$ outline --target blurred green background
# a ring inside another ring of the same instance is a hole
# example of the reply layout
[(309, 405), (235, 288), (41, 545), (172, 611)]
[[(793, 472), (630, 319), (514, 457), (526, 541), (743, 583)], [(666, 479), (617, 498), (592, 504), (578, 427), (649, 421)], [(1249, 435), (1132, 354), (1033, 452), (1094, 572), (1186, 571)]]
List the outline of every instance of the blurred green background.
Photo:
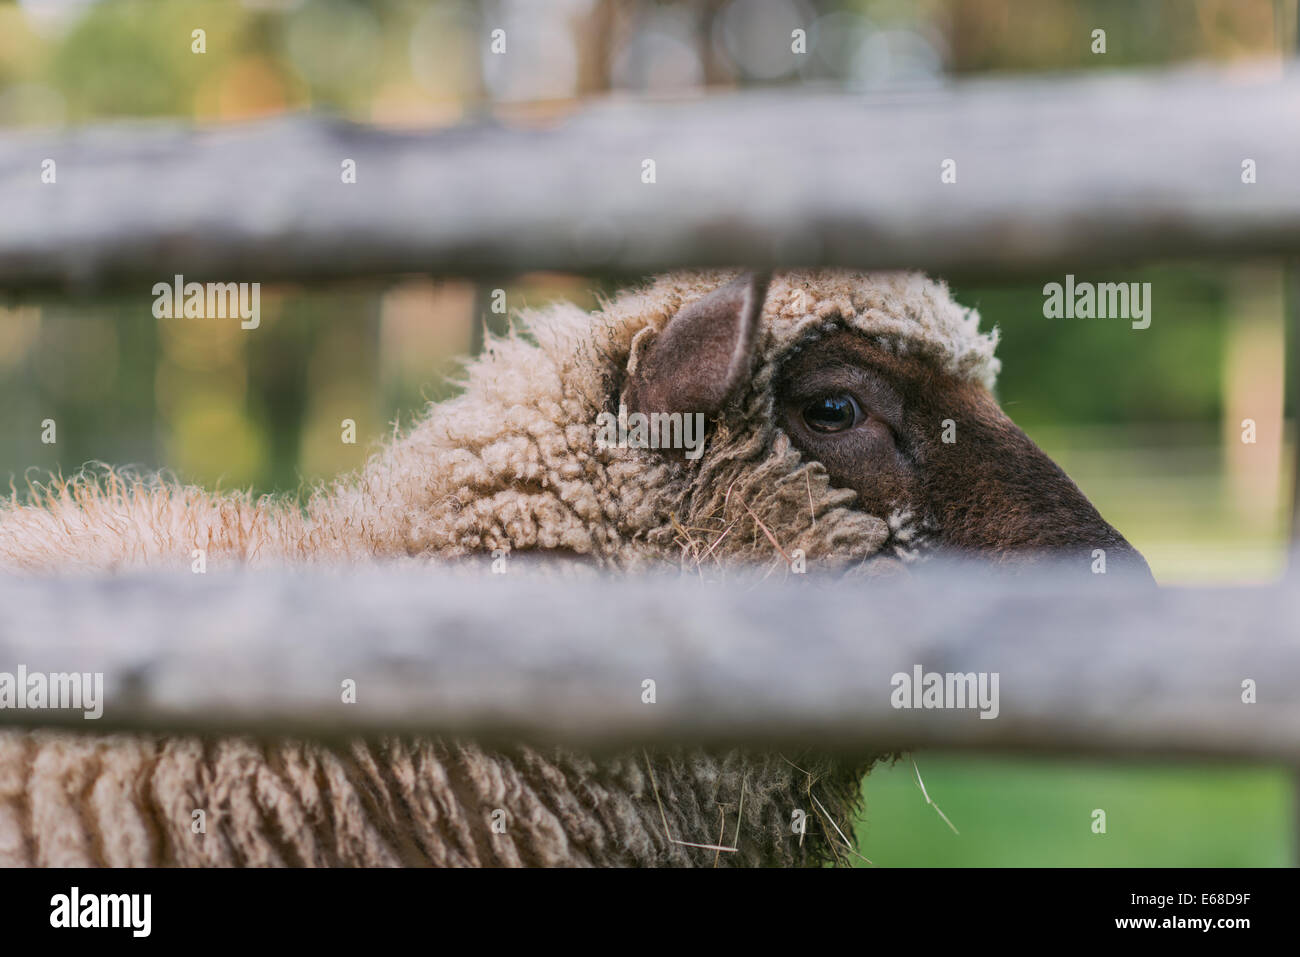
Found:
[[(1293, 773), (1280, 769), (1206, 765), (1000, 760), (920, 752), (915, 759), (929, 796), (960, 832), (955, 835), (923, 797), (910, 759), (872, 772), (865, 781), (866, 812), (858, 823), (859, 852), (877, 866), (1224, 867), (1293, 865)], [(1094, 811), (1105, 811), (1106, 833), (1093, 833)]]
[[(67, 126), (127, 117), (170, 117), (209, 125), (313, 108), (384, 126), (427, 128), (490, 114), (511, 122), (548, 122), (610, 92), (675, 96), (758, 84), (829, 86), (868, 93), (929, 88), (961, 76), (997, 72), (1092, 71), (1204, 61), (1276, 70), (1297, 39), (1295, 0), (928, 0), (896, 2), (581, 0), (417, 3), (322, 0), (200, 3), (43, 0), (0, 5), (0, 129)], [(243, 333), (237, 323), (156, 320), (149, 291), (92, 300), (0, 300), (0, 475), (17, 483), (94, 461), (168, 469), (187, 482), (292, 494), (358, 464), (393, 428), (452, 390), (444, 378), (484, 326), (499, 330), (507, 320), (487, 309), (492, 288), (504, 288), (510, 309), (565, 298), (590, 307), (617, 285), (608, 279), (531, 273), (478, 283), (408, 275), (371, 283), (263, 287), (261, 328)], [(1187, 262), (1077, 275), (1076, 280), (1151, 282), (1155, 309), (1150, 329), (1135, 332), (1123, 321), (1044, 319), (1041, 275), (1013, 285), (960, 285), (956, 296), (1002, 328), (1000, 398), (1007, 412), (1070, 473), (1102, 512), (1145, 554), (1161, 583), (1260, 583), (1276, 578), (1284, 564), (1293, 433), (1283, 379), (1285, 282), (1278, 262)], [(1278, 865), (1293, 860), (1293, 779), (1281, 769), (988, 759), (922, 754), (917, 759), (931, 795), (962, 831), (954, 836), (922, 798), (909, 762), (876, 772), (864, 783), (869, 812), (859, 826), (864, 854), (883, 865), (961, 864)], [(784, 41), (793, 25), (809, 30), (809, 56), (795, 59)], [(487, 35), (499, 26), (512, 38), (510, 57), (487, 54)], [(1091, 833), (1091, 809), (1108, 810), (1109, 834)], [(339, 442), (343, 418), (357, 422), (357, 444)], [(58, 422), (57, 444), (41, 443), (42, 422)], [(1255, 421), (1257, 442), (1241, 442), (1241, 422)], [(1106, 53), (1092, 52), (1095, 29), (1106, 30)]]

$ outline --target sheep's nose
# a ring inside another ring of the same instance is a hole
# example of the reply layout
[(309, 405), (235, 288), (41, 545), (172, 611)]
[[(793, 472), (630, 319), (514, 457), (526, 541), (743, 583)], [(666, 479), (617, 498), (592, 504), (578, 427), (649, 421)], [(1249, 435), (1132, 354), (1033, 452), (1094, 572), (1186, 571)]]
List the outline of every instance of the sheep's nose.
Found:
[[(967, 430), (968, 441), (947, 446), (946, 486), (936, 486), (935, 498), (947, 497), (949, 509), (939, 517), (951, 545), (980, 552), (1006, 564), (1064, 562), (1067, 569), (1086, 568), (1096, 575), (1155, 584), (1146, 560), (1102, 515), (1064, 471), (989, 400), (988, 417)], [(961, 483), (951, 478), (974, 475), (980, 481)], [(953, 485), (963, 490), (949, 491)]]
[(1151, 584), (1156, 584), (1154, 577), (1144, 556), (1111, 527), (1111, 540), (1109, 544), (1098, 546), (1104, 554), (1105, 562), (1105, 573), (1109, 576), (1113, 575), (1127, 582)]
[(1049, 548), (1031, 546), (1002, 552), (996, 556), (996, 564), (1005, 570), (1030, 573), (1042, 568), (1070, 577), (1082, 575), (1104, 576), (1105, 580), (1136, 585), (1157, 584), (1144, 556), (1110, 526), (1103, 524), (1096, 535), (1079, 535), (1070, 541), (1057, 541)]

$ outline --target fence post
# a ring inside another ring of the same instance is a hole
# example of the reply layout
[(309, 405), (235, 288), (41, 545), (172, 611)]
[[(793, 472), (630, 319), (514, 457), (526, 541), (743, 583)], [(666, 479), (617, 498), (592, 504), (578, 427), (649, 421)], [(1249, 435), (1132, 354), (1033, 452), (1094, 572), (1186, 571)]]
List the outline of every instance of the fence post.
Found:
[[(1292, 508), (1286, 574), (1292, 586), (1300, 583), (1300, 259), (1292, 259), (1287, 263), (1284, 290), (1285, 323), (1288, 342), (1284, 395), (1284, 422), (1287, 408), (1291, 410), (1291, 430)], [(1293, 772), (1293, 865), (1300, 868), (1300, 766), (1296, 766)]]
[[(1284, 286), (1284, 304), (1286, 311), (1286, 334), (1289, 340), (1286, 360), (1283, 421), (1288, 404), (1292, 412), (1292, 509), (1287, 570), (1288, 577), (1294, 581), (1300, 573), (1297, 563), (1300, 559), (1300, 258), (1292, 258), (1286, 265), (1286, 280)], [(1293, 866), (1300, 867), (1300, 765), (1293, 770)], [(1300, 0), (1291, 3), (1293, 38), (1293, 63), (1300, 59)], [(1283, 4), (1277, 6), (1279, 18), (1283, 15)], [(1284, 40), (1283, 56), (1287, 53)]]

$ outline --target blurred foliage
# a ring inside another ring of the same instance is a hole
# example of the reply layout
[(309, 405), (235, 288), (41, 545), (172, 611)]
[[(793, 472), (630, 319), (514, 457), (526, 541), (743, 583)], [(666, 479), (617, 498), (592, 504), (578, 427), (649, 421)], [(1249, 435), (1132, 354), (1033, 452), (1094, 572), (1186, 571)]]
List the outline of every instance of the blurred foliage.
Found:
[(1023, 428), (1064, 423), (1119, 424), (1130, 422), (1215, 422), (1221, 414), (1222, 385), (1218, 358), (1222, 353), (1226, 324), (1232, 320), (1231, 269), (1199, 262), (1181, 266), (1075, 274), (1075, 282), (1150, 282), (1156, 318), (1147, 330), (1133, 330), (1127, 321), (1104, 319), (1046, 319), (1043, 315), (1043, 284), (1064, 282), (1064, 275), (1049, 276), (1038, 282), (992, 287), (953, 287), (957, 300), (980, 311), (984, 325), (996, 325), (1004, 331), (998, 352), (1004, 362), (997, 389), (1004, 407)]
[[(992, 759), (923, 752), (916, 761), (929, 796), (958, 829), (956, 835), (924, 800), (911, 759), (874, 769), (863, 784), (866, 813), (858, 827), (861, 853), (877, 866), (1144, 867), (1289, 867), (1293, 845), (1292, 780), (1286, 769), (1197, 764), (1101, 764), (1057, 761)], [(1095, 808), (1106, 813), (1106, 834), (1092, 832)]]
[[(338, 111), (358, 118), (427, 123), (497, 99), (554, 99), (612, 88), (680, 90), (691, 84), (830, 82), (858, 90), (939, 82), (947, 75), (995, 71), (1100, 70), (1186, 61), (1260, 58), (1294, 47), (1296, 30), (1285, 5), (1268, 0), (1065, 0), (713, 0), (552, 0), (544, 5), (522, 0), (446, 0), (432, 5), (410, 0), (257, 0), (27, 0), (0, 7), (0, 125), (47, 125), (124, 115), (234, 118), (305, 107)], [(506, 28), (513, 46), (508, 59), (487, 54), (487, 35), (496, 27)], [(812, 47), (799, 58), (788, 50), (793, 27), (807, 29)], [(1093, 53), (1092, 31), (1106, 30), (1106, 53)], [(205, 30), (205, 52), (193, 53), (192, 31)]]
[[(1294, 31), (1287, 32), (1279, 4), (1230, 0), (1064, 0), (958, 0), (954, 4), (937, 3), (948, 15), (948, 35), (953, 40), (951, 68), (954, 73), (997, 71), (1083, 70), (1097, 68), (1127, 68), (1192, 60), (1231, 60), (1272, 54), (1283, 48), (1294, 49)], [(1092, 54), (1091, 35), (1094, 29), (1106, 30), (1106, 56)]]

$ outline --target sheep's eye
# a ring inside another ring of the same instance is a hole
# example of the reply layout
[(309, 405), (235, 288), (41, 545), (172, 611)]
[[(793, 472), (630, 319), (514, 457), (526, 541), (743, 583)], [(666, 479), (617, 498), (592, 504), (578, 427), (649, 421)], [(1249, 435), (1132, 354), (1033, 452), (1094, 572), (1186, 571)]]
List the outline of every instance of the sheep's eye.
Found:
[(803, 421), (813, 430), (821, 432), (838, 432), (851, 428), (859, 419), (859, 410), (854, 400), (848, 395), (841, 394), (822, 397), (812, 402), (803, 409)]

